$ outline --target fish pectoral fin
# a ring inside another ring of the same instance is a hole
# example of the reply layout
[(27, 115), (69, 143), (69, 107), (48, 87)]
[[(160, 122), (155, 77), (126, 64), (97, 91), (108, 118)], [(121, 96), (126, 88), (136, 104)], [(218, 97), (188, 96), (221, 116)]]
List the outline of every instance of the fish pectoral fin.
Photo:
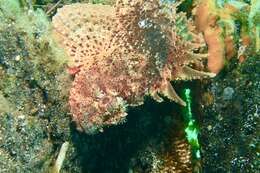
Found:
[(216, 76), (216, 74), (214, 73), (200, 71), (193, 69), (192, 68), (188, 66), (184, 66), (182, 69), (182, 74), (181, 79), (186, 80), (200, 79), (207, 78), (211, 78)]
[(156, 101), (160, 103), (163, 102), (163, 98), (160, 97), (157, 91), (150, 91), (150, 96)]
[(174, 89), (169, 81), (168, 81), (162, 86), (161, 91), (161, 93), (166, 97), (175, 102), (183, 106), (186, 106), (186, 104), (178, 95)]

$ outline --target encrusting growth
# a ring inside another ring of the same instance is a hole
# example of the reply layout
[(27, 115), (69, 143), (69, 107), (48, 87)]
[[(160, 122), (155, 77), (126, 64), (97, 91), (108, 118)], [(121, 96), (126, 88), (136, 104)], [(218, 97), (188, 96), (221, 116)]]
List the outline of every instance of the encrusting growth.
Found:
[[(87, 133), (93, 133), (97, 131), (102, 131), (103, 127), (119, 123), (125, 121), (127, 106), (136, 106), (144, 103), (144, 95), (150, 95), (157, 101), (164, 101), (160, 96), (164, 96), (184, 106), (185, 102), (178, 96), (169, 81), (180, 80), (201, 79), (201, 78), (214, 76), (214, 74), (200, 71), (203, 67), (201, 60), (208, 55), (193, 53), (205, 45), (202, 38), (199, 34), (192, 33), (192, 24), (183, 13), (176, 13), (177, 3), (167, 4), (162, 4), (156, 0), (118, 0), (114, 6), (87, 4), (77, 4), (67, 5), (60, 9), (53, 18), (54, 33), (57, 39), (72, 60), (72, 64), (69, 70), (75, 77), (70, 93), (69, 102), (71, 112), (73, 115), (73, 120), (77, 123), (78, 129), (83, 130)], [(183, 27), (183, 23), (187, 25), (187, 27)], [(189, 26), (190, 31), (186, 31)]]
[(238, 58), (240, 63), (242, 63), (250, 53), (248, 52), (252, 52), (256, 53), (259, 49), (259, 39), (260, 41), (258, 24), (260, 20), (259, 16), (260, 12), (260, 1), (256, 0), (256, 1), (247, 2), (243, 1), (223, 1), (222, 3), (218, 3), (217, 0), (196, 0), (195, 3), (195, 7), (193, 11), (195, 19), (196, 27), (200, 32), (203, 32), (204, 36), (208, 49), (208, 61), (207, 65), (209, 71), (215, 73), (219, 73), (225, 66), (230, 59), (236, 57)]

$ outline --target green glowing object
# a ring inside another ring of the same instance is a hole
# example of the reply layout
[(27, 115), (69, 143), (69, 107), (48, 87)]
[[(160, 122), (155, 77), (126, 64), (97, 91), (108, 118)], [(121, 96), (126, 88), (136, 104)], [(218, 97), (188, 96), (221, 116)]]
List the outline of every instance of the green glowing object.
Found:
[(184, 99), (186, 103), (186, 107), (184, 109), (184, 114), (183, 112), (184, 120), (186, 125), (185, 129), (186, 137), (188, 141), (191, 146), (194, 153), (194, 155), (198, 160), (200, 157), (200, 150), (199, 152), (200, 146), (198, 138), (199, 130), (199, 129), (196, 123), (195, 119), (193, 119), (191, 104), (192, 104), (191, 90), (189, 89), (184, 89)]
[(185, 96), (185, 100), (187, 104), (186, 109), (187, 107), (187, 111), (185, 112), (187, 112), (187, 116), (189, 116), (186, 118), (191, 119), (192, 118), (191, 105), (191, 98), (190, 93), (191, 95), (191, 90), (189, 89), (184, 89)]
[(185, 129), (187, 139), (192, 146), (199, 148), (198, 135), (199, 131), (195, 125), (194, 120), (191, 120), (188, 125)]

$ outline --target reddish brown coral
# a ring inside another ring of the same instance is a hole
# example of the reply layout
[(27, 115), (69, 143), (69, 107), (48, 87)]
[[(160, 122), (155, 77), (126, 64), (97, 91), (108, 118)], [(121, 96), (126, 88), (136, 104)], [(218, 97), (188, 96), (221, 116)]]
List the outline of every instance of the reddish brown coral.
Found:
[[(237, 56), (240, 62), (243, 62), (246, 56), (246, 49), (250, 51), (249, 49), (253, 50), (254, 38), (250, 38), (249, 34), (248, 29), (247, 23), (250, 23), (250, 18), (246, 19), (247, 13), (250, 14), (250, 6), (246, 3), (241, 3), (240, 5), (236, 5), (236, 3), (227, 2), (223, 4), (223, 7), (214, 0), (198, 0), (195, 7), (194, 12), (196, 24), (198, 30), (204, 33), (205, 40), (207, 44), (208, 48), (208, 68), (210, 72), (218, 73), (221, 71), (228, 60), (236, 56)], [(235, 21), (239, 21), (242, 23), (240, 27), (236, 27)], [(235, 37), (240, 37), (240, 41), (238, 42)], [(240, 35), (236, 32), (240, 29)], [(249, 45), (251, 41), (251, 49)], [(254, 33), (254, 31), (251, 32)]]
[(208, 61), (208, 69), (212, 72), (217, 73), (224, 67), (225, 59), (225, 51), (224, 38), (222, 37), (223, 33), (223, 29), (219, 26), (216, 23), (217, 19), (217, 15), (214, 13), (214, 9), (215, 5), (211, 5), (215, 2), (202, 0), (197, 7), (195, 16), (196, 18), (196, 22), (198, 30), (205, 33), (204, 34), (205, 40), (208, 46), (208, 54), (209, 52)]
[(80, 129), (90, 133), (100, 130), (105, 126), (119, 123), (125, 120), (127, 106), (134, 106), (142, 104), (145, 95), (150, 95), (158, 101), (163, 101), (158, 93), (163, 95), (183, 105), (186, 105), (177, 95), (170, 83), (171, 80), (182, 80), (212, 76), (211, 74), (194, 70), (189, 65), (199, 63), (202, 56), (193, 53), (193, 49), (202, 43), (194, 43), (195, 39), (188, 41), (184, 41), (177, 33), (175, 29), (176, 17), (176, 13), (170, 13), (169, 11), (175, 11), (175, 6), (170, 6), (164, 7), (156, 0), (135, 0), (123, 1), (119, 0), (114, 7), (102, 5), (80, 4), (69, 5), (59, 9), (57, 14), (53, 19), (54, 33), (73, 61), (73, 66), (79, 68), (79, 72), (76, 73), (70, 93), (69, 102), (73, 119), (77, 124)]

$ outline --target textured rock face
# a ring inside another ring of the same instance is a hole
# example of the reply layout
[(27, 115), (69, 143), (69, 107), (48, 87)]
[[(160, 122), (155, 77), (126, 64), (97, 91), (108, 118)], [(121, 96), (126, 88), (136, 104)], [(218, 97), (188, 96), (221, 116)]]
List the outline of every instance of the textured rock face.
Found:
[[(57, 138), (64, 139), (68, 136), (70, 119), (67, 113), (66, 105), (67, 103), (65, 86), (61, 78), (69, 80), (69, 76), (64, 73), (65, 64), (64, 55), (53, 41), (50, 30), (50, 24), (44, 14), (41, 10), (26, 13), (27, 11), (21, 8), (17, 0), (12, 0), (8, 1), (0, 1), (0, 173), (21, 172), (47, 172), (51, 164), (55, 150), (53, 143), (58, 142)], [(63, 60), (59, 59), (61, 56)]]
[[(142, 104), (145, 95), (150, 95), (156, 100), (161, 102), (162, 98), (158, 94), (165, 96), (178, 103), (185, 105), (185, 103), (178, 97), (170, 83), (173, 80), (183, 80), (214, 76), (213, 74), (197, 71), (189, 67), (192, 65), (201, 66), (201, 58), (203, 55), (193, 53), (194, 50), (199, 48), (204, 45), (200, 37), (193, 38), (191, 31), (187, 31), (185, 25), (189, 23), (186, 18), (182, 13), (178, 14), (174, 5), (163, 5), (156, 1), (145, 1), (131, 0), (129, 1), (118, 1), (114, 7), (101, 5), (79, 4), (68, 5), (60, 9), (53, 19), (54, 32), (61, 44), (66, 50), (72, 61), (72, 68), (76, 68), (75, 78), (71, 89), (69, 102), (73, 119), (77, 124), (79, 129), (91, 133), (101, 129), (105, 126), (121, 123), (125, 119), (127, 106), (133, 106)], [(186, 39), (179, 34), (185, 32), (189, 39)], [(177, 25), (184, 22), (184, 26)]]
[[(223, 74), (217, 78), (207, 87), (207, 91), (204, 95), (211, 95), (212, 99), (207, 99), (204, 97), (205, 106), (203, 110), (204, 119), (202, 124), (201, 135), (201, 139), (203, 155), (203, 168), (205, 172), (232, 172), (245, 173), (258, 172), (260, 167), (258, 162), (259, 152), (259, 136), (260, 126), (259, 128), (260, 118), (259, 106), (260, 100), (260, 76), (259, 65), (260, 67), (259, 55), (255, 55), (250, 57), (239, 67), (232, 70), (227, 74)], [(207, 102), (211, 100), (211, 103)]]

